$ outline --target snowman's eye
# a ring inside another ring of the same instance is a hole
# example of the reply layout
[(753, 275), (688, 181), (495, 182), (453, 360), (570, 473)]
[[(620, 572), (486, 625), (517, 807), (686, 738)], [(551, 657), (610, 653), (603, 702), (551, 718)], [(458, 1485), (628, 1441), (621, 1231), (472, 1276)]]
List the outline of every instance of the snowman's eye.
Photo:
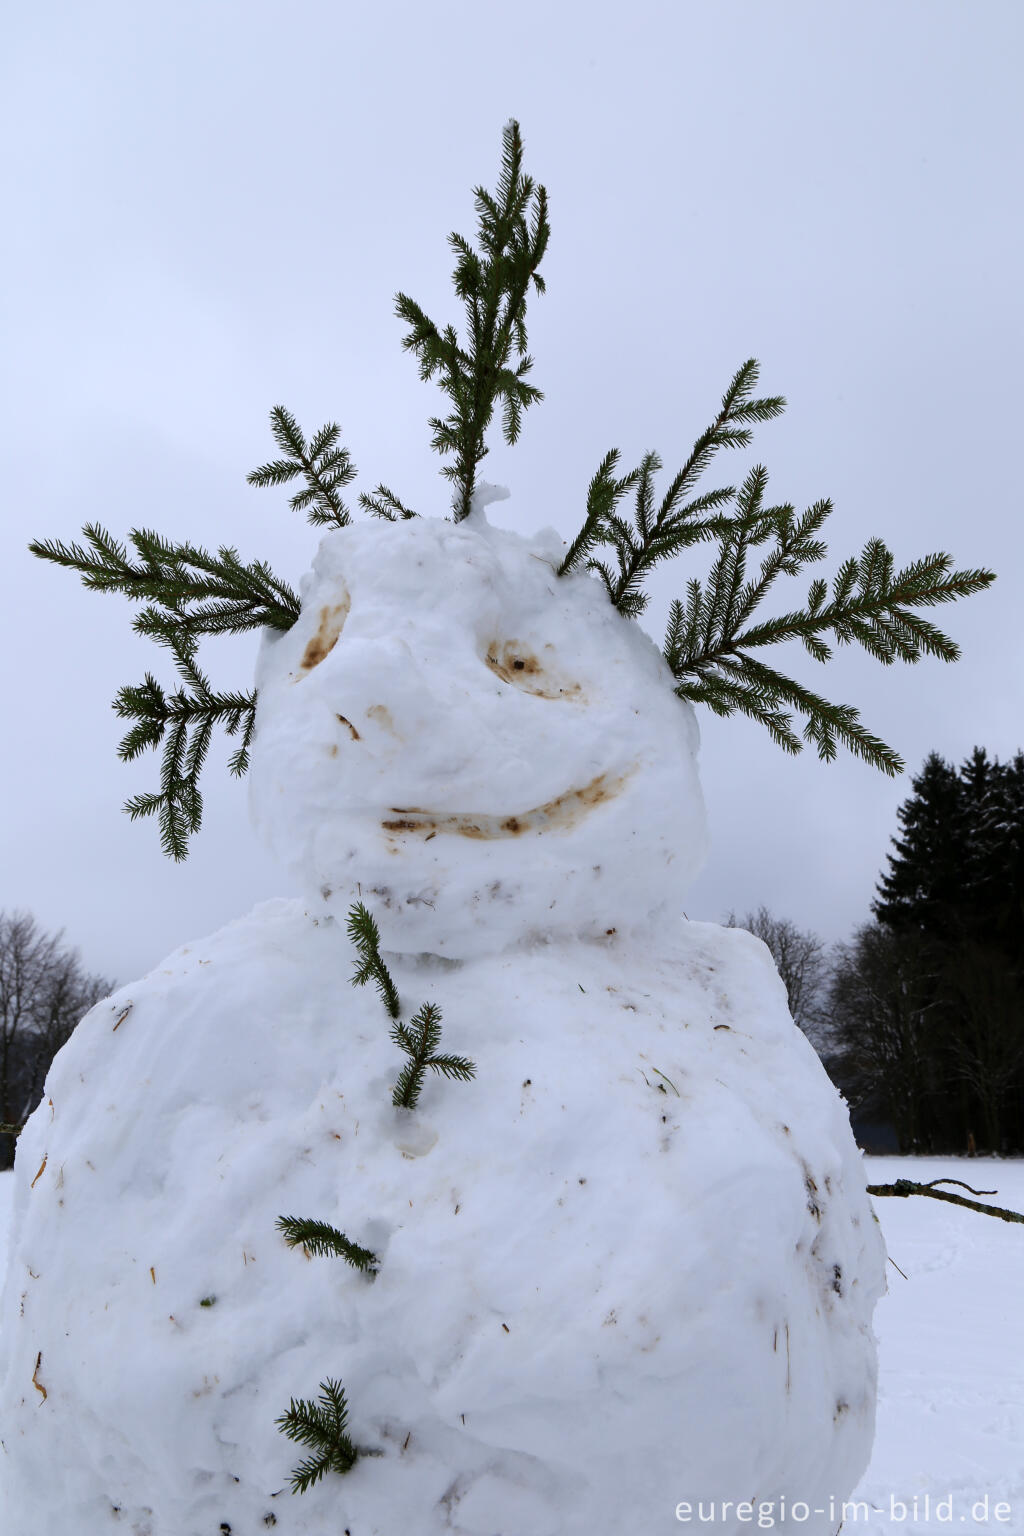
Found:
[[(539, 655), (531, 648), (515, 640), (501, 642), (495, 641), (487, 649), (485, 656), (486, 665), (502, 680), (536, 696), (553, 699), (565, 698), (581, 694), (579, 684), (565, 677), (555, 664), (553, 654), (550, 659)], [(553, 652), (553, 647), (545, 646), (542, 650)]]
[(315, 633), (306, 645), (299, 667), (299, 677), (305, 676), (322, 661), (333, 648), (337, 641), (349, 612), (350, 602), (346, 593), (342, 601), (334, 605), (325, 605), (320, 610), (318, 626)]

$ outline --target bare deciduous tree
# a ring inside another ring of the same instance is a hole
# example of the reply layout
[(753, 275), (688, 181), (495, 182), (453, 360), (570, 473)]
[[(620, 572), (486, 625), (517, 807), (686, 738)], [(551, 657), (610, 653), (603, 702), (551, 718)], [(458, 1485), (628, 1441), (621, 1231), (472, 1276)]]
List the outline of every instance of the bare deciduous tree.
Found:
[(770, 951), (786, 989), (790, 1012), (795, 1022), (820, 1051), (824, 1046), (827, 1021), (827, 996), (831, 970), (828, 948), (823, 940), (811, 931), (799, 929), (791, 920), (776, 917), (764, 905), (738, 918), (734, 912), (728, 915), (727, 926), (743, 928), (764, 942)]
[[(62, 933), (45, 934), (30, 914), (0, 912), (0, 1123), (20, 1127), (39, 1100), (50, 1063), (82, 1017), (96, 1001), (112, 990), (112, 982), (85, 972), (77, 952), (64, 946)], [(0, 1168), (13, 1161), (14, 1135), (0, 1135)]]

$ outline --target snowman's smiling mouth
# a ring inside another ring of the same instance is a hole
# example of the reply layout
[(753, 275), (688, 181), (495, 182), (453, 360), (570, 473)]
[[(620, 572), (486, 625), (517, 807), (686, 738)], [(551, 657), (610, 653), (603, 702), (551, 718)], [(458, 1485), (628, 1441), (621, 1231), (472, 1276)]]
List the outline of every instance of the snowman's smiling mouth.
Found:
[(598, 806), (614, 798), (622, 791), (637, 765), (617, 774), (601, 773), (582, 788), (568, 791), (555, 799), (539, 806), (511, 816), (483, 813), (438, 814), (417, 808), (392, 807), (389, 819), (382, 820), (381, 825), (386, 832), (420, 835), (425, 841), (442, 832), (479, 840), (491, 840), (517, 837), (531, 832), (567, 830), (575, 826)]

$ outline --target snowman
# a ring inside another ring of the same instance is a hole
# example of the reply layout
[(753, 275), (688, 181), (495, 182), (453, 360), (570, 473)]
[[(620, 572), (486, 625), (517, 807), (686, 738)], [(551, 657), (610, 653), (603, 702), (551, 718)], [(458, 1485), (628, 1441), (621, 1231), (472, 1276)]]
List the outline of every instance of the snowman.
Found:
[[(528, 540), (487, 520), (502, 492), (476, 477), (493, 408), (501, 404), (509, 444), (539, 392), (526, 382), (525, 298), (547, 241), (546, 194), (521, 172), (522, 140), (510, 123), (497, 194), (477, 193), (481, 253), (453, 235), (470, 339), (465, 349), (402, 294), (396, 302), (425, 378), (440, 374), (454, 414), (431, 425), (455, 487), (451, 519), (415, 516), (383, 486), (361, 502), (380, 519), (354, 524), (339, 494), (355, 472), (332, 424), (307, 441), (286, 410), (271, 413), (283, 457), (249, 476), (260, 486), (306, 480), (292, 505), (329, 530), (298, 597), (265, 567), (135, 530), (131, 551), (92, 526), (83, 546), (39, 542), (34, 552), (147, 604), (138, 626), (172, 651), (184, 686), (168, 698), (151, 677), (115, 702), (134, 723), (121, 755), (163, 745), (162, 791), (134, 802), (135, 815), (160, 810), (165, 846), (178, 857), (200, 818), (196, 777), (213, 724), (240, 729), (256, 827), (289, 868), (299, 897), (265, 903), (96, 1005), (59, 1055), (18, 1146), (14, 1221), (0, 1332), (0, 1531), (58, 1536), (252, 1536), (266, 1528), (301, 1536), (649, 1536), (693, 1525), (833, 1536), (872, 1447), (876, 1370), (871, 1311), (884, 1288), (884, 1251), (845, 1107), (792, 1018), (767, 948), (745, 932), (686, 920), (684, 896), (707, 851), (693, 701), (752, 714), (795, 751), (786, 705), (801, 709), (821, 757), (841, 742), (890, 771), (899, 761), (856, 717), (761, 664), (757, 647), (799, 634), (818, 662), (829, 657), (823, 635), (857, 640), (883, 661), (956, 648), (911, 610), (979, 589), (993, 578), (934, 556), (898, 575), (880, 539), (810, 591), (806, 608), (752, 627), (750, 615), (776, 577), (822, 558), (827, 505), (766, 507), (760, 468), (739, 489), (695, 493), (710, 457), (783, 409), (780, 398), (752, 399), (757, 365), (743, 366), (657, 509), (654, 454), (619, 479), (613, 450), (590, 483), (584, 525), (567, 548), (551, 530)], [(635, 624), (649, 567), (707, 537), (721, 542), (710, 576), (672, 609), (664, 652)], [(255, 698), (215, 694), (196, 661), (198, 636), (264, 626)], [(758, 576), (743, 578), (750, 553), (768, 543)], [(633, 524), (616, 508), (635, 489)]]
[[(771, 1519), (777, 1529), (830, 1532), (870, 1453), (876, 1388), (871, 1312), (883, 1285), (883, 1250), (844, 1106), (787, 1011), (784, 989), (763, 946), (747, 933), (684, 920), (681, 900), (706, 851), (695, 720), (652, 641), (614, 611), (591, 576), (556, 577), (562, 542), (551, 532), (528, 540), (488, 524), (482, 495), (469, 519), (355, 525), (326, 535), (304, 588), (299, 622), (262, 646), (252, 779), (255, 820), (301, 882), (302, 899), (267, 903), (96, 1006), (60, 1056), (19, 1147), (16, 1228), (3, 1313), (1, 1529), (178, 1536), (262, 1531), (361, 1536), (600, 1536), (669, 1531), (712, 1510), (722, 1532)], [(347, 915), (358, 901), (373, 914), (405, 1018), (426, 1001), (442, 1015), (445, 1045), (473, 1059), (471, 1081), (429, 1075), (414, 1109), (391, 1103), (401, 1059), (374, 988), (355, 988)], [(276, 1423), (288, 1401), (315, 1395), (325, 1379), (344, 1384), (355, 1464), (296, 1497), (288, 1486), (296, 1453)], [(368, 1271), (288, 1245), (277, 1223), (287, 1213), (320, 1217), (375, 1259)]]

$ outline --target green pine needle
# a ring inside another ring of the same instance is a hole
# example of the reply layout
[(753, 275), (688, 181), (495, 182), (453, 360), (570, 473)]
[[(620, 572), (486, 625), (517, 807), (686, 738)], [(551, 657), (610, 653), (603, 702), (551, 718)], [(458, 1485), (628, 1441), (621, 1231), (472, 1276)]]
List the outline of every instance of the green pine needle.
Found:
[(152, 530), (132, 529), (126, 546), (99, 525), (87, 524), (83, 530), (84, 544), (36, 540), (28, 546), (34, 555), (79, 572), (86, 588), (119, 593), (144, 604), (132, 627), (171, 652), (180, 686), (169, 695), (149, 672), (141, 684), (121, 687), (112, 705), (118, 717), (135, 722), (118, 746), (121, 759), (130, 762), (147, 750), (163, 749), (159, 790), (134, 796), (124, 806), (131, 819), (157, 816), (163, 852), (177, 861), (186, 858), (190, 836), (201, 828), (203, 801), (197, 784), (216, 725), (230, 736), (240, 735), (240, 744), (228, 763), (236, 777), (247, 770), (255, 720), (256, 693), (218, 693), (196, 663), (201, 636), (266, 628), (285, 632), (299, 616), (299, 597), (262, 562), (243, 563), (233, 548), (222, 547), (216, 555), (189, 543), (174, 544)]
[(291, 1399), (287, 1412), (275, 1421), (277, 1426), (289, 1439), (314, 1451), (314, 1455), (302, 1462), (291, 1474), (292, 1493), (304, 1493), (330, 1471), (343, 1475), (351, 1470), (358, 1458), (358, 1452), (347, 1431), (348, 1410), (344, 1390), (339, 1382), (329, 1379), (320, 1383), (320, 1395), (317, 1401)]
[(359, 961), (351, 979), (353, 985), (361, 986), (372, 980), (376, 986), (389, 1016), (396, 1021), (400, 1016), (400, 1005), (397, 989), (380, 953), (380, 934), (374, 918), (362, 902), (357, 902), (349, 911), (347, 922), (348, 937), (359, 953)]
[[(652, 482), (662, 463), (652, 452), (627, 477), (614, 479), (618, 450), (608, 453), (589, 487), (584, 525), (569, 547), (558, 574), (589, 568), (601, 579), (613, 604), (627, 617), (639, 617), (648, 602), (642, 583), (657, 564), (700, 541), (716, 540), (719, 548), (708, 579), (688, 582), (686, 600), (672, 603), (663, 651), (683, 697), (723, 717), (740, 712), (761, 723), (784, 750), (797, 754), (803, 746), (793, 727), (793, 709), (804, 717), (803, 736), (825, 761), (834, 759), (839, 743), (889, 775), (902, 771), (903, 762), (889, 746), (865, 729), (853, 707), (833, 704), (750, 654), (760, 648), (797, 638), (815, 662), (828, 662), (832, 643), (860, 643), (879, 663), (915, 662), (925, 653), (950, 662), (960, 655), (955, 643), (914, 610), (982, 591), (995, 577), (987, 570), (954, 571), (948, 554), (929, 555), (896, 573), (894, 558), (882, 539), (869, 540), (859, 558), (844, 560), (833, 580), (831, 602), (826, 581), (812, 581), (805, 608), (755, 623), (751, 618), (780, 575), (795, 576), (827, 555), (827, 545), (818, 535), (833, 507), (827, 499), (816, 502), (798, 518), (792, 505), (765, 506), (767, 471), (755, 465), (739, 488), (726, 487), (694, 496), (697, 482), (719, 448), (746, 447), (752, 438), (747, 424), (771, 420), (785, 409), (782, 397), (753, 398), (759, 367), (751, 358), (738, 371), (724, 395), (718, 416), (700, 437), (658, 506)], [(635, 487), (635, 505), (631, 521), (616, 511), (622, 495)], [(748, 572), (752, 552), (763, 548), (756, 571)], [(594, 550), (610, 548), (613, 559), (597, 559)]]
[(375, 1274), (379, 1266), (379, 1261), (373, 1252), (354, 1243), (330, 1224), (316, 1220), (291, 1217), (279, 1217), (276, 1224), (290, 1247), (302, 1246), (315, 1256), (339, 1256), (360, 1272)]
[(384, 484), (379, 484), (372, 494), (360, 493), (358, 500), (361, 507), (372, 515), (390, 521), (409, 520), (419, 515), (408, 508)]
[(293, 415), (284, 406), (275, 406), (270, 414), (272, 436), (287, 457), (263, 464), (247, 476), (247, 483), (257, 487), (271, 487), (288, 483), (301, 476), (306, 480), (305, 487), (290, 499), (292, 510), (306, 510), (308, 522), (315, 526), (347, 526), (351, 521), (351, 516), (339, 493), (339, 488), (355, 479), (356, 471), (347, 448), (339, 447), (340, 425), (327, 423), (307, 442)]
[(467, 1058), (437, 1051), (441, 1041), (441, 1011), (436, 1004), (424, 1003), (408, 1025), (401, 1023), (399, 996), (393, 980), (380, 954), (380, 935), (375, 919), (363, 903), (357, 902), (350, 908), (347, 923), (348, 936), (360, 955), (351, 979), (353, 984), (361, 986), (372, 979), (392, 1021), (391, 1038), (409, 1058), (398, 1078), (391, 1101), (397, 1107), (412, 1109), (416, 1107), (428, 1068), (450, 1079), (466, 1081), (475, 1077), (475, 1064)]
[(448, 239), (457, 260), (453, 275), (454, 289), (465, 305), (467, 340), (462, 346), (453, 326), (440, 330), (413, 299), (403, 293), (396, 294), (395, 313), (409, 327), (401, 345), (417, 356), (423, 381), (435, 377), (453, 405), (448, 418), (431, 418), (432, 446), (438, 453), (455, 457), (441, 472), (454, 483), (453, 512), (456, 522), (470, 513), (478, 465), (486, 454), (485, 436), (497, 404), (501, 403), (503, 436), (510, 445), (518, 440), (524, 411), (544, 395), (525, 379), (533, 364), (527, 351), (526, 298), (531, 283), (539, 294), (545, 286), (537, 270), (549, 240), (546, 190), (522, 172), (523, 146), (518, 123), (513, 120), (504, 127), (502, 166), (496, 194), (476, 188), (479, 251), (462, 236), (454, 233)]
[(397, 1107), (412, 1109), (416, 1107), (428, 1068), (454, 1080), (467, 1081), (475, 1076), (475, 1063), (463, 1057), (438, 1053), (441, 1037), (441, 1010), (436, 1004), (424, 1003), (408, 1027), (396, 1021), (390, 1037), (409, 1057), (397, 1081), (391, 1101)]

